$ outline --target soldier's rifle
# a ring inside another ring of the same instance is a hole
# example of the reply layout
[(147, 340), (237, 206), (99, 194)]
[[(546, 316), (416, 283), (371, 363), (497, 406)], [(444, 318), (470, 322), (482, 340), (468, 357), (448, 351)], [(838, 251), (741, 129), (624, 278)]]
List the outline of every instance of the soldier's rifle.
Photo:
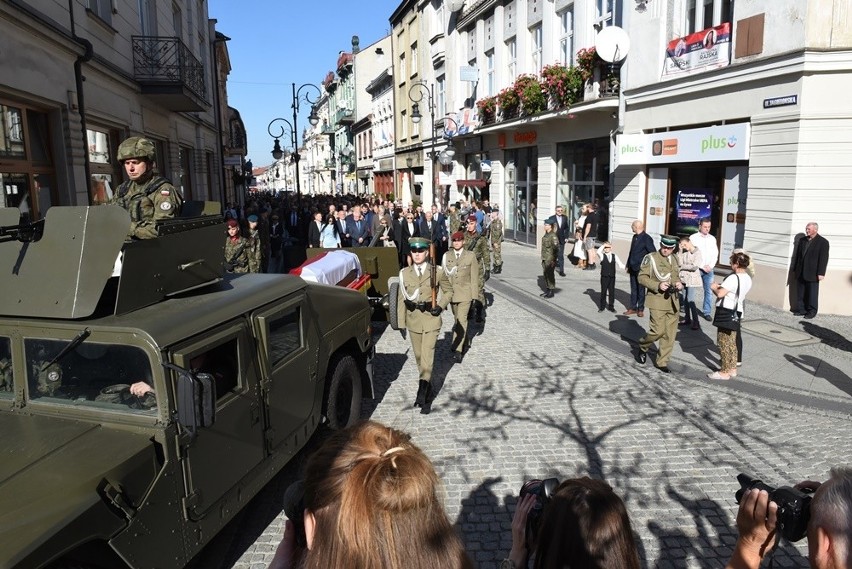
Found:
[(436, 255), (436, 248), (434, 242), (432, 242), (429, 247), (430, 263), (430, 277), (431, 299), (431, 307), (434, 309), (437, 305), (437, 290), (438, 286), (437, 279), (437, 265), (435, 257)]
[(19, 241), (25, 243), (37, 241), (41, 238), (44, 228), (44, 219), (34, 222), (11, 226), (0, 226), (0, 243), (11, 241)]

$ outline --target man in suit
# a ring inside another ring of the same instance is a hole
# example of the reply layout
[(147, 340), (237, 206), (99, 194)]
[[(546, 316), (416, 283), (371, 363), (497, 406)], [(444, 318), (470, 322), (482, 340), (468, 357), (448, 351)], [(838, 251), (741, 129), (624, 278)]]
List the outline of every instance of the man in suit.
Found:
[(458, 231), (451, 236), (451, 249), (444, 255), (442, 266), (444, 271), (449, 278), (453, 293), (451, 307), (455, 320), (451, 347), (454, 359), (457, 363), (461, 363), (469, 342), (467, 334), (468, 326), (468, 317), (472, 301), (479, 296), (479, 264), (474, 253), (464, 249), (464, 232)]
[(336, 224), (341, 243), (341, 247), (351, 247), (352, 244), (347, 231), (347, 217), (346, 211), (341, 209), (337, 211), (337, 219)]
[(645, 231), (643, 221), (635, 220), (631, 226), (634, 233), (626, 265), (626, 269), (629, 275), (631, 292), (630, 304), (624, 315), (630, 316), (635, 314), (640, 317), (644, 317), (644, 311), (646, 295), (646, 289), (638, 283), (638, 277), (642, 262), (645, 256), (656, 251), (653, 240)]
[(646, 255), (642, 262), (638, 277), (639, 284), (647, 289), (647, 304), (650, 311), (649, 331), (639, 341), (639, 350), (636, 356), (637, 362), (645, 364), (647, 357), (647, 353), (654, 342), (658, 340), (658, 354), (654, 366), (666, 373), (671, 372), (667, 365), (672, 352), (675, 338), (678, 329), (679, 293), (683, 288), (679, 275), (679, 265), (673, 253), (678, 241), (677, 237), (663, 234), (660, 239), (660, 250)]
[(440, 259), (443, 255), (443, 247), (446, 242), (446, 236), (441, 226), (434, 218), (431, 210), (424, 211), (423, 218), (419, 221), (420, 229), (420, 236), (426, 238), (435, 245), (437, 258)]
[(805, 236), (799, 239), (794, 250), (792, 268), (797, 280), (797, 303), (793, 313), (797, 316), (803, 316), (807, 319), (811, 319), (816, 316), (818, 309), (818, 302), (819, 284), (825, 278), (829, 256), (829, 241), (818, 234), (819, 228), (817, 223), (811, 222), (806, 225)]
[(556, 221), (555, 233), (559, 244), (557, 263), (556, 270), (560, 276), (565, 276), (564, 269), (565, 254), (564, 253), (565, 244), (572, 235), (573, 231), (569, 225), (567, 216), (565, 214), (564, 206), (557, 204), (555, 217)]
[(400, 246), (399, 250), (400, 254), (400, 267), (408, 266), (411, 262), (411, 253), (409, 245), (411, 237), (420, 237), (420, 232), (419, 225), (416, 221), (414, 212), (403, 210), (403, 216), (400, 220)]
[(449, 279), (441, 268), (437, 267), (437, 286), (440, 290), (440, 294), (434, 307), (431, 301), (431, 266), (428, 257), (429, 241), (421, 237), (410, 238), (408, 245), (413, 259), (412, 265), (401, 270), (398, 292), (397, 307), (397, 319), (400, 329), (407, 329), (418, 369), (419, 377), (418, 389), (414, 405), (421, 408), (422, 415), (430, 413), (432, 404), (431, 379), (436, 342), (442, 325), (441, 312), (452, 302), (452, 289)]
[(319, 248), (321, 245), (320, 241), (322, 225), (322, 213), (318, 210), (313, 213), (312, 220), (308, 228), (308, 248)]
[(370, 227), (366, 220), (362, 219), (360, 208), (353, 208), (352, 216), (346, 220), (346, 233), (351, 242), (351, 247), (364, 247), (369, 246), (370, 240)]

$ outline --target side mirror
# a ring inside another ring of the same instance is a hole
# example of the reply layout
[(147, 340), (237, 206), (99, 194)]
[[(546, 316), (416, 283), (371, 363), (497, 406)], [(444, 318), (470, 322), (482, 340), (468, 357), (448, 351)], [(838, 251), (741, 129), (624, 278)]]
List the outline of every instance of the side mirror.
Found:
[(190, 442), (194, 440), (198, 433), (198, 429), (212, 426), (215, 421), (215, 411), (216, 393), (215, 380), (212, 375), (205, 373), (199, 373), (193, 374), (187, 370), (171, 364), (163, 364), (163, 366), (178, 371), (178, 378), (176, 387), (177, 403), (177, 421), (189, 436)]

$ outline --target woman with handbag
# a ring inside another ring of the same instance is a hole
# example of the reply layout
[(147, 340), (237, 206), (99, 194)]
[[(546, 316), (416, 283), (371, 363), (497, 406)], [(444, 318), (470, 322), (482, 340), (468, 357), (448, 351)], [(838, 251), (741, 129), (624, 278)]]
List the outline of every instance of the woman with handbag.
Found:
[(740, 320), (743, 308), (743, 302), (752, 285), (752, 281), (747, 271), (750, 260), (749, 256), (742, 252), (731, 254), (730, 265), (734, 272), (726, 277), (721, 284), (713, 283), (710, 288), (717, 297), (716, 308), (713, 324), (718, 330), (717, 338), (721, 359), (721, 370), (708, 374), (708, 378), (716, 380), (728, 380), (737, 376), (736, 364), (737, 358), (736, 337), (740, 332)]

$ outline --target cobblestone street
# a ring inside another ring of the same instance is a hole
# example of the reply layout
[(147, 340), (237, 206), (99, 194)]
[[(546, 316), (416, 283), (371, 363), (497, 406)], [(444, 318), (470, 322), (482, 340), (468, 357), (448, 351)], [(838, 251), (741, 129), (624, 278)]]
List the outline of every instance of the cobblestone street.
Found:
[[(549, 302), (539, 299), (534, 277), (537, 264), (534, 250), (507, 246), (505, 272), (488, 283), (494, 301), (464, 363), (453, 364), (448, 352), (451, 318), (444, 317), (444, 334), (439, 341), (434, 381), (441, 386), (431, 415), (424, 416), (412, 408), (417, 376), (408, 341), (390, 328), (378, 336), (377, 379), (378, 397), (364, 406), (364, 415), (409, 432), (433, 460), (445, 484), (447, 509), (479, 567), (494, 568), (509, 551), (511, 514), (520, 485), (530, 478), (589, 476), (606, 479), (625, 500), (640, 541), (644, 567), (720, 567), (728, 557), (736, 537), (736, 474), (746, 472), (776, 487), (806, 479), (825, 479), (831, 466), (852, 456), (848, 366), (849, 354), (844, 345), (817, 348), (832, 351), (824, 356), (848, 362), (835, 393), (827, 388), (816, 403), (775, 396), (781, 392), (800, 396), (804, 389), (776, 389), (759, 381), (711, 383), (683, 356), (671, 375), (634, 363), (625, 333), (611, 334), (606, 321), (617, 317), (588, 308), (583, 283)], [(278, 477), (223, 536), (202, 555), (225, 561), (221, 567), (265, 568), (281, 535), (284, 517), (280, 510), (281, 492), (298, 471), (297, 464)], [(779, 567), (807, 567), (805, 540), (793, 546), (784, 542), (775, 557)], [(759, 341), (747, 336), (746, 343), (754, 358), (767, 357)], [(641, 336), (642, 321), (634, 320), (629, 322)], [(579, 281), (578, 271), (558, 282)], [(595, 288), (597, 274), (583, 277)]]

